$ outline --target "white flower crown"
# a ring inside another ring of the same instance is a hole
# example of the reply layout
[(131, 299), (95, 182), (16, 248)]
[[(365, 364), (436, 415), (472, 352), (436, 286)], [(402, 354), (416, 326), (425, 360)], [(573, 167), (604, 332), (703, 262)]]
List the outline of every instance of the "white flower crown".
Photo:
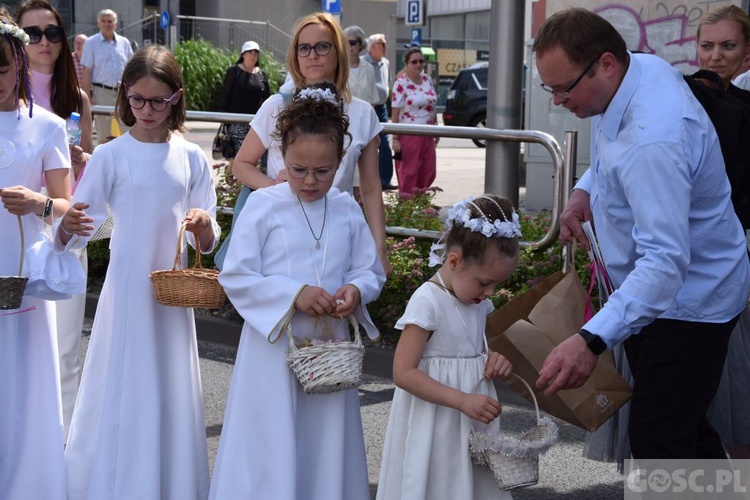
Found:
[[(476, 199), (486, 199), (492, 202), (498, 209), (502, 217), (492, 221), (474, 202), (474, 195), (455, 204), (448, 212), (447, 223), (449, 229), (455, 224), (463, 226), (474, 232), (481, 232), (485, 237), (510, 238), (520, 237), (522, 235), (518, 215), (513, 209), (510, 220), (498, 203), (490, 197), (481, 196)], [(446, 246), (445, 239), (448, 232), (446, 230), (437, 242), (431, 246), (428, 263), (429, 267), (440, 265), (444, 262)], [(470, 205), (479, 212), (480, 217), (472, 218)]]
[(340, 105), (336, 98), (335, 94), (330, 91), (330, 89), (312, 88), (302, 88), (295, 97), (294, 100), (307, 99), (312, 99), (320, 101), (326, 101), (335, 105)]
[[(469, 229), (473, 232), (480, 232), (486, 237), (512, 238), (521, 236), (519, 218), (514, 209), (510, 219), (506, 215), (498, 203), (490, 197), (482, 196), (476, 199), (485, 199), (489, 200), (496, 205), (503, 219), (498, 218), (493, 221), (473, 202), (474, 198), (473, 196), (467, 199), (459, 201), (449, 210), (447, 220), (449, 227), (453, 224), (461, 225)], [(470, 205), (479, 212), (480, 217), (472, 218)]]
[(16, 38), (21, 41), (23, 45), (27, 45), (30, 40), (29, 35), (21, 28), (13, 24), (7, 23), (4, 21), (0, 21), (0, 35), (9, 35)]

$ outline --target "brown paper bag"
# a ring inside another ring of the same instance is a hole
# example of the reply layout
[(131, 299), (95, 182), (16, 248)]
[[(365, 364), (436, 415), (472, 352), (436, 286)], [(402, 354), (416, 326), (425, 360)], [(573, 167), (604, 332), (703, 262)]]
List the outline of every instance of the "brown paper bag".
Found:
[[(514, 366), (514, 373), (532, 383), (538, 378), (543, 362), (554, 347), (578, 331), (582, 326), (587, 295), (576, 273), (572, 272), (564, 274), (559, 271), (496, 311), (487, 318), (487, 336), (490, 347), (508, 358)], [(560, 391), (552, 396), (536, 393), (541, 409), (552, 415), (584, 429), (593, 432), (614, 414), (631, 397), (631, 388), (616, 370), (612, 353), (608, 351), (600, 356), (596, 366), (587, 382), (579, 388)], [(527, 389), (519, 382), (510, 381), (510, 386), (530, 401)]]

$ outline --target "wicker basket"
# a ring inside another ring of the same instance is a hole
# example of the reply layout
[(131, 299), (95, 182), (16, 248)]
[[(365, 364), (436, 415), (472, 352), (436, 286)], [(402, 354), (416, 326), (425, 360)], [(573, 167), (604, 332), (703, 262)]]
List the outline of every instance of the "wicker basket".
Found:
[[(489, 467), (492, 471), (494, 478), (502, 490), (508, 490), (537, 484), (539, 477), (539, 455), (547, 451), (557, 440), (557, 426), (548, 417), (540, 418), (539, 407), (533, 391), (526, 381), (521, 378), (517, 377), (526, 387), (529, 391), (535, 404), (537, 425), (518, 438), (507, 436), (494, 435), (473, 431), (470, 436), (469, 445), (471, 456), (475, 463)], [(477, 383), (474, 392), (482, 381), (487, 379), (482, 378)]]
[(364, 351), (358, 323), (351, 315), (349, 320), (354, 330), (354, 341), (328, 342), (323, 344), (299, 347), (295, 344), (290, 325), (291, 315), (284, 324), (289, 343), (287, 362), (307, 394), (322, 394), (342, 391), (358, 387), (361, 383)]
[(18, 225), (20, 233), (20, 259), (18, 276), (8, 276), (0, 277), (0, 310), (12, 310), (20, 308), (28, 278), (22, 276), (25, 249), (24, 234), (21, 217), (17, 216)]
[(204, 269), (201, 264), (201, 258), (200, 245), (196, 237), (196, 247), (194, 267), (187, 269), (182, 268), (181, 260), (185, 228), (187, 221), (183, 221), (179, 233), (176, 254), (172, 270), (154, 271), (149, 276), (153, 285), (156, 301), (161, 304), (169, 306), (204, 308), (220, 308), (226, 300), (226, 295), (218, 280), (219, 271), (214, 269)]

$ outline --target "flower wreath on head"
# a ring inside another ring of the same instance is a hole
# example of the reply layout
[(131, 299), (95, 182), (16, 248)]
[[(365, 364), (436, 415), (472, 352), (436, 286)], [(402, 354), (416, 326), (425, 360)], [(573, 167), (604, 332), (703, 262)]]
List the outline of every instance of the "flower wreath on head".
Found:
[[(502, 217), (493, 221), (474, 203), (475, 197), (471, 196), (454, 204), (448, 212), (447, 223), (449, 231), (454, 224), (468, 228), (473, 232), (481, 232), (485, 237), (510, 238), (522, 237), (518, 214), (513, 210), (510, 219), (505, 213), (498, 203), (493, 198), (486, 196), (480, 196), (476, 199), (486, 199), (492, 202), (498, 209)], [(429, 258), (429, 266), (433, 267), (444, 263), (446, 245), (444, 239), (447, 231), (431, 246)], [(479, 217), (472, 218), (472, 207), (479, 212)]]
[(313, 99), (319, 101), (325, 101), (335, 105), (340, 105), (334, 93), (330, 89), (312, 88), (302, 88), (293, 99), (296, 101), (302, 99)]
[(29, 35), (21, 28), (16, 25), (2, 21), (0, 21), (0, 35), (8, 35), (17, 38), (24, 45), (28, 45), (30, 40)]

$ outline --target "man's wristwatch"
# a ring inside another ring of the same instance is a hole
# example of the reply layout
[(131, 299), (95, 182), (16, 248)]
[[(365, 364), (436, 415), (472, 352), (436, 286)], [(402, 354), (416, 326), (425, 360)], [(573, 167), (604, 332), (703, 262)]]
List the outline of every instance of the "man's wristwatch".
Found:
[(52, 199), (48, 197), (45, 203), (42, 213), (38, 214), (38, 216), (39, 216), (43, 219), (47, 218), (52, 212), (53, 208), (53, 201)]
[(593, 354), (598, 355), (604, 352), (607, 348), (607, 346), (601, 337), (590, 332), (584, 329), (582, 329), (577, 333), (582, 336), (586, 342), (586, 344), (589, 349)]

